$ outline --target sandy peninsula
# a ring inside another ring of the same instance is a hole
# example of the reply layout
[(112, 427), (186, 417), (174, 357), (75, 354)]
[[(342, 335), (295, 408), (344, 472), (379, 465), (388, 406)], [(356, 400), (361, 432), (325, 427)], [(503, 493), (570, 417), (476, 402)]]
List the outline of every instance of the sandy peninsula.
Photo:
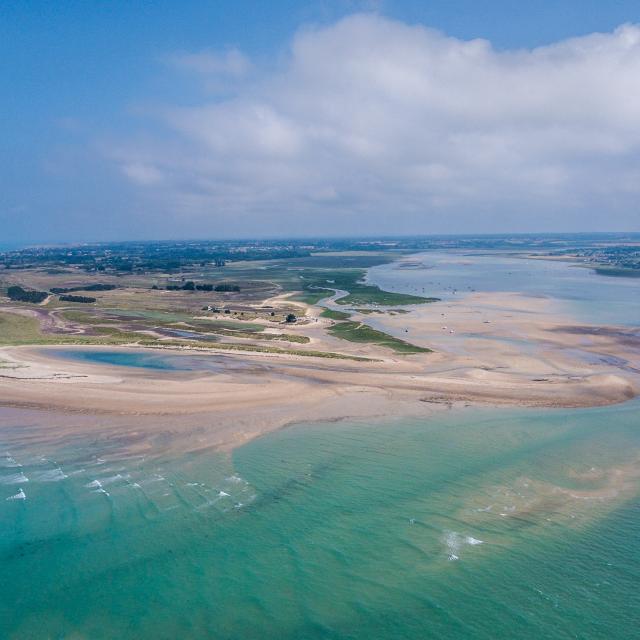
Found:
[[(434, 348), (433, 353), (398, 355), (373, 345), (347, 343), (325, 333), (330, 320), (319, 318), (316, 307), (309, 310), (311, 321), (297, 329), (310, 337), (309, 349), (323, 349), (368, 360), (343, 359), (274, 353), (181, 351), (216, 360), (217, 371), (166, 372), (96, 364), (59, 357), (60, 347), (6, 347), (0, 350), (0, 403), (4, 406), (126, 416), (182, 416), (174, 424), (211, 424), (207, 437), (211, 446), (231, 447), (292, 422), (401, 415), (423, 415), (439, 405), (462, 402), (545, 407), (585, 407), (624, 402), (640, 391), (640, 339), (633, 331), (614, 327), (584, 327), (558, 315), (551, 302), (515, 294), (473, 294), (460, 301), (419, 306), (408, 313), (367, 315), (367, 321), (418, 344)], [(141, 349), (134, 347), (83, 347), (94, 349)]]

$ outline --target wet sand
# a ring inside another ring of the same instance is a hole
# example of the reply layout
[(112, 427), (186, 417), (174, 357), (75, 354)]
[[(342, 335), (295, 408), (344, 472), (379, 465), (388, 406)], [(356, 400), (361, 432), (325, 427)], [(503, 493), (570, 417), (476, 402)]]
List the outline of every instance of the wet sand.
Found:
[(435, 353), (400, 356), (370, 345), (354, 345), (325, 335), (327, 319), (299, 329), (311, 337), (313, 346), (376, 359), (368, 362), (289, 355), (239, 352), (214, 354), (221, 372), (153, 371), (77, 361), (59, 358), (60, 347), (7, 347), (0, 350), (0, 405), (101, 414), (195, 416), (210, 415), (204, 422), (213, 425), (208, 436), (211, 444), (226, 449), (291, 422), (424, 414), (437, 405), (457, 402), (549, 407), (583, 407), (612, 404), (627, 400), (639, 393), (640, 350), (634, 333), (613, 328), (584, 327), (553, 315), (551, 305), (544, 300), (509, 294), (474, 294), (459, 302), (425, 305), (406, 314), (381, 316), (380, 325), (416, 343), (435, 348)]
[[(585, 407), (620, 403), (640, 393), (640, 336), (630, 328), (585, 326), (560, 315), (552, 300), (511, 293), (473, 293), (458, 301), (422, 305), (402, 314), (373, 314), (353, 316), (419, 345), (434, 348), (434, 353), (399, 355), (373, 345), (344, 342), (325, 333), (332, 321), (319, 316), (318, 307), (308, 308), (308, 322), (292, 329), (310, 337), (308, 348), (370, 358), (366, 361), (268, 353), (234, 352), (207, 352), (217, 362), (217, 371), (160, 371), (107, 365), (59, 357), (61, 347), (7, 347), (0, 349), (0, 405), (87, 413), (132, 415), (211, 416), (210, 443), (228, 448), (291, 422), (424, 414), (439, 404), (462, 403), (549, 407)], [(75, 349), (98, 349), (127, 351), (127, 347), (68, 347)], [(178, 353), (198, 354), (195, 350), (179, 349)]]

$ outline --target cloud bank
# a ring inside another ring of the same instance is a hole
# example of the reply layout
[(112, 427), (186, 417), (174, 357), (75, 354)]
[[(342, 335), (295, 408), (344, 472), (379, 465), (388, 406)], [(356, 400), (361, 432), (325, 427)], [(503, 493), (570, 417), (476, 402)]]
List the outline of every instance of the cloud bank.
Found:
[(152, 130), (111, 146), (108, 152), (126, 178), (161, 215), (194, 229), (235, 235), (516, 231), (551, 230), (630, 230), (640, 226), (640, 26), (623, 25), (611, 33), (587, 35), (531, 50), (497, 51), (485, 40), (462, 41), (421, 26), (413, 26), (372, 14), (350, 16), (330, 26), (301, 29), (284, 54), (270, 65), (250, 60), (239, 51), (182, 53), (171, 57), (172, 65), (197, 78), (204, 90), (199, 103), (186, 106), (166, 105), (147, 111)]

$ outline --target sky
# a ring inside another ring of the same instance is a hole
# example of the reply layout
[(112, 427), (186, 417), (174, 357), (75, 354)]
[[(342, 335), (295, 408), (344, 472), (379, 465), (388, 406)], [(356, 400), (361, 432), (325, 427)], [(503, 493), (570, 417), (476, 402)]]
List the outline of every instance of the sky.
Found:
[(639, 231), (640, 223), (640, 6), (637, 0), (509, 0), (291, 1), (195, 0), (117, 1), (66, 0), (62, 3), (24, 0), (0, 5), (0, 244), (140, 239), (392, 235), (458, 233)]

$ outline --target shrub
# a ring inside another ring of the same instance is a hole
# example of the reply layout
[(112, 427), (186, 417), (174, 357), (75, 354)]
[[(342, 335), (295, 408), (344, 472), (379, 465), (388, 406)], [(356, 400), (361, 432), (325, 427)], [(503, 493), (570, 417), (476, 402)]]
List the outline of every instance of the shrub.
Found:
[(43, 292), (34, 290), (26, 290), (20, 286), (14, 285), (7, 288), (7, 294), (10, 300), (34, 303), (39, 303), (45, 300), (48, 296), (47, 292)]
[(59, 297), (60, 301), (68, 302), (83, 303), (95, 303), (97, 298), (87, 296), (67, 295), (62, 295)]
[(108, 291), (116, 289), (116, 286), (111, 284), (105, 284), (97, 283), (84, 286), (79, 286), (67, 288), (53, 287), (50, 289), (51, 293), (58, 294), (65, 294), (80, 291)]

